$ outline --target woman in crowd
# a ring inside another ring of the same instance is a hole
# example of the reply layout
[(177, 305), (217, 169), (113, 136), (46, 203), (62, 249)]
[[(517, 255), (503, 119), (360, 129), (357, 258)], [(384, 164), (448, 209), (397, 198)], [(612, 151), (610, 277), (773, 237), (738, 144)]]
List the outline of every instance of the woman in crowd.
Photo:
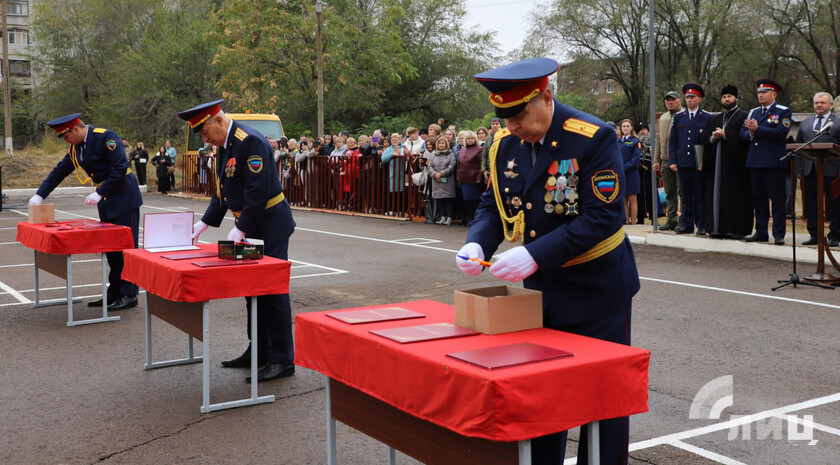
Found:
[(339, 157), (344, 155), (347, 150), (347, 145), (345, 139), (340, 136), (334, 139), (335, 143), (335, 148), (330, 154), (331, 157)]
[(625, 211), (626, 215), (625, 220), (625, 224), (635, 224), (638, 212), (637, 197), (640, 191), (640, 178), (638, 173), (641, 156), (641, 142), (636, 136), (631, 119), (623, 119), (619, 124), (620, 137), (618, 142), (624, 163), (625, 175), (625, 185), (626, 185), (624, 197)]
[(454, 202), (456, 195), (455, 182), (453, 178), (456, 167), (456, 158), (451, 149), (449, 141), (445, 136), (437, 138), (435, 145), (435, 151), (429, 162), (432, 176), (432, 197), (436, 203), (440, 212), (440, 219), (435, 223), (440, 224), (451, 225), (453, 214), (454, 216)]
[(481, 147), (484, 147), (487, 139), (489, 135), (489, 133), (487, 129), (483, 127), (479, 127), (476, 131), (476, 135), (478, 143)]
[[(340, 161), (338, 166), (339, 178), (339, 210), (353, 209), (355, 200), (356, 184), (359, 172), (358, 165), (361, 154), (361, 149), (354, 138), (351, 137), (347, 139), (347, 150)], [(366, 141), (366, 136), (360, 136), (359, 141)]]
[(425, 223), (434, 223), (437, 219), (438, 211), (432, 197), (432, 189), (431, 170), (429, 166), (429, 161), (434, 155), (436, 138), (428, 137), (425, 141), (425, 149), (420, 158), (421, 167), (425, 171), (426, 181), (423, 186), (423, 195), (425, 206)]
[(457, 163), (457, 179), (461, 194), (460, 214), (462, 221), (462, 226), (468, 226), (472, 220), (479, 202), (479, 198), (485, 189), (481, 168), (482, 154), (483, 150), (478, 142), (476, 133), (469, 131), (462, 131), (465, 145), (459, 152)]
[(149, 160), (149, 154), (145, 149), (142, 141), (138, 141), (134, 149), (130, 155), (131, 160), (133, 160), (135, 164), (135, 169), (139, 185), (146, 185), (146, 167)]
[(448, 142), (449, 146), (456, 158), (457, 158), (458, 152), (460, 148), (458, 144), (456, 139), (457, 135), (452, 129), (447, 128), (443, 133)]
[(392, 133), (390, 137), (388, 145), (383, 151), (381, 158), (383, 166), (385, 166), (388, 173), (388, 196), (387, 211), (396, 213), (401, 205), (401, 194), (404, 190), (405, 157), (399, 156), (402, 152), (401, 136), (397, 133)]
[(172, 161), (166, 151), (166, 147), (160, 146), (158, 152), (151, 162), (156, 168), (156, 172), (158, 188), (158, 191), (165, 195), (171, 188), (169, 167), (173, 166)]
[(328, 155), (335, 149), (333, 140), (333, 136), (329, 134), (326, 134), (322, 137), (324, 138), (323, 146), (323, 150), (328, 152), (325, 154)]

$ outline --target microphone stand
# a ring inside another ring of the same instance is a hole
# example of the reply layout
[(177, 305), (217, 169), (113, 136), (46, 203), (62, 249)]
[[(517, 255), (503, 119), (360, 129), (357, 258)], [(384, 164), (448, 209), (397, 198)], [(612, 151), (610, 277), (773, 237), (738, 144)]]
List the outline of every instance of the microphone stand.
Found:
[(787, 280), (778, 280), (779, 285), (771, 289), (773, 292), (792, 284), (795, 289), (799, 285), (809, 286), (827, 289), (834, 289), (834, 287), (812, 282), (802, 281), (797, 273), (796, 244), (796, 230), (795, 223), (796, 219), (795, 204), (796, 193), (795, 186), (795, 179), (793, 167), (794, 159), (798, 158), (798, 152), (805, 147), (820, 138), (827, 129), (831, 127), (831, 124), (826, 123), (811, 140), (804, 143), (799, 147), (779, 159), (783, 162), (789, 160), (790, 164), (791, 178), (791, 193), (790, 206), (793, 213), (792, 226), (792, 265), (793, 269)]

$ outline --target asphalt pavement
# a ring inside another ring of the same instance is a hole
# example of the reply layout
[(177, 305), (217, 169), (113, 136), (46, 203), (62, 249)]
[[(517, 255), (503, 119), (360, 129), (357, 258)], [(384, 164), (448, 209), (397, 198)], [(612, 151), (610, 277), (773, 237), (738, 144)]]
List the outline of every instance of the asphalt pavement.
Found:
[[(631, 418), (631, 464), (840, 464), (840, 366), (837, 334), (840, 329), (840, 291), (790, 286), (775, 292), (769, 289), (790, 275), (792, 248), (651, 232), (649, 226), (628, 227), (643, 284), (633, 303), (633, 345), (651, 350), (649, 412)], [(325, 464), (325, 378), (320, 374), (300, 367), (294, 377), (261, 383), (258, 392), (277, 396), (275, 403), (201, 414), (201, 364), (145, 371), (144, 305), (120, 312), (121, 321), (68, 328), (64, 306), (34, 308), (33, 253), (15, 242), (16, 223), (27, 219), (24, 209), (0, 211), (0, 425), (0, 464)], [(463, 243), (467, 229), (394, 220), (294, 210), (297, 229), (290, 243), (292, 309), (299, 313), (426, 299), (452, 304), (454, 290), (498, 284), (489, 272), (475, 278), (458, 272), (453, 256)], [(244, 299), (228, 299), (212, 303), (211, 400), (217, 402), (247, 396), (246, 370), (219, 368), (215, 361), (237, 356), (246, 346)], [(387, 464), (386, 447), (360, 433), (338, 424), (338, 459), (341, 464)], [(101, 279), (98, 256), (76, 256), (74, 293), (90, 301), (96, 298)], [(187, 336), (153, 317), (155, 359), (180, 357), (186, 353)], [(146, 193), (141, 213), (176, 211), (203, 212), (207, 201)], [(83, 206), (83, 194), (51, 195), (60, 219), (96, 218), (95, 208)], [(64, 296), (64, 280), (42, 273), (43, 299)], [(813, 248), (799, 247), (800, 275), (815, 270)], [(220, 229), (211, 228), (201, 238), (209, 242), (224, 239), (234, 222), (227, 218)], [(76, 318), (97, 316), (81, 302), (75, 306)], [(706, 401), (692, 419), (691, 405), (700, 392)], [(573, 433), (567, 457), (575, 457), (577, 433)], [(398, 452), (397, 464), (418, 463)], [(22, 205), (24, 196), (10, 200)]]

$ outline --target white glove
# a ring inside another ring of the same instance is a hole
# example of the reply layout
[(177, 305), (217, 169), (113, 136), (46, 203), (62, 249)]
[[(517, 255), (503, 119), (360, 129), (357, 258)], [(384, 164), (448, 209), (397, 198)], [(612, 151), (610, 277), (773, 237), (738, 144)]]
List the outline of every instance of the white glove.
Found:
[(36, 194), (35, 195), (31, 197), (29, 201), (29, 205), (41, 205), (44, 199), (40, 196), (40, 195)]
[(495, 263), (488, 270), (497, 278), (513, 282), (520, 282), (538, 270), (538, 266), (529, 252), (524, 246), (518, 246), (497, 256)]
[(95, 192), (92, 192), (85, 200), (84, 204), (87, 205), (96, 205), (102, 198), (102, 196)]
[(245, 238), (245, 233), (237, 228), (235, 225), (228, 235), (227, 240), (236, 242), (237, 243), (241, 241)]
[[(468, 259), (472, 258), (476, 258), (480, 260), (484, 260), (483, 250), (479, 244), (474, 242), (472, 242), (464, 245), (459, 251), (456, 256), (456, 263), (460, 270), (465, 273), (474, 276), (478, 276), (482, 270), (482, 265), (474, 261)], [(467, 257), (467, 259), (461, 258), (462, 257)]]
[(206, 230), (208, 229), (208, 225), (203, 222), (204, 221), (199, 220), (193, 227), (192, 242), (194, 245), (197, 244), (199, 236)]

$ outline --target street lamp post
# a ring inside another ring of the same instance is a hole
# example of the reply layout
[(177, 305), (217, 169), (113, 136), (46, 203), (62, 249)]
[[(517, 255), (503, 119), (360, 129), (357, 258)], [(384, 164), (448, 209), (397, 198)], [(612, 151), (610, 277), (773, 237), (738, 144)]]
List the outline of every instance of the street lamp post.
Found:
[(316, 137), (324, 136), (324, 112), (323, 89), (323, 59), (321, 33), (321, 19), (322, 5), (321, 0), (316, 0), (317, 32), (317, 90), (317, 132)]

